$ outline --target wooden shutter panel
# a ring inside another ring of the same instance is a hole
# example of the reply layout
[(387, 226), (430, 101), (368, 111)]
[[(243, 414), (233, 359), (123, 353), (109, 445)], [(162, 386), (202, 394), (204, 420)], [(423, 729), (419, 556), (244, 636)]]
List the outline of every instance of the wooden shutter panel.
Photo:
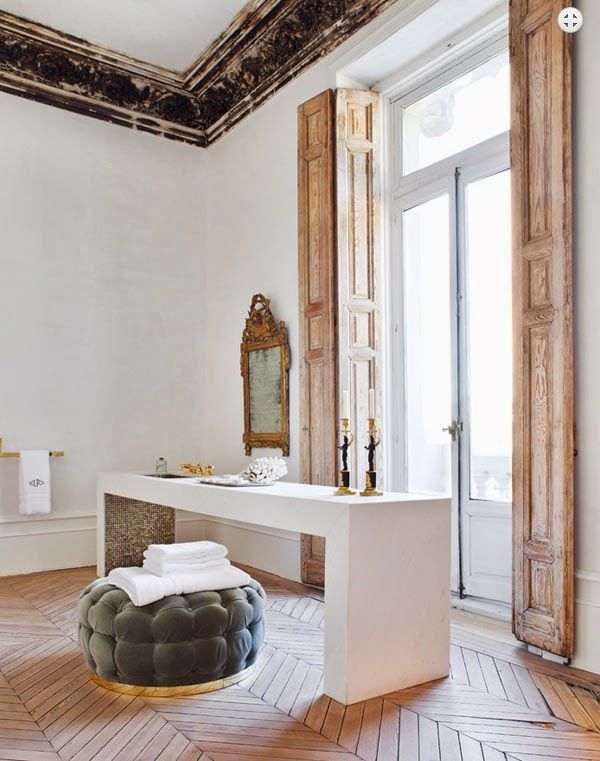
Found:
[[(368, 455), (364, 447), (367, 442), (368, 388), (376, 388), (378, 419), (382, 417), (379, 358), (381, 320), (378, 305), (380, 290), (377, 278), (379, 267), (378, 257), (379, 181), (379, 94), (370, 91), (351, 89), (338, 89), (336, 95), (336, 123), (337, 233), (339, 312), (339, 368), (340, 388), (349, 390), (351, 403), (351, 421), (357, 440), (348, 452), (353, 487), (363, 488)], [(382, 447), (377, 449), (377, 469), (382, 470)]]
[(572, 275), (571, 36), (561, 31), (556, 20), (565, 3), (554, 0), (510, 0), (510, 32), (512, 92), (511, 150), (513, 195), (514, 433), (513, 470), (513, 541), (514, 553), (513, 626), (516, 636), (527, 643), (567, 658), (571, 657), (573, 645), (573, 386)]
[[(299, 254), (300, 344), (301, 349), (300, 386), (300, 466), (302, 482), (327, 485), (336, 485), (337, 351), (336, 328), (335, 231), (333, 127), (333, 91), (327, 90), (298, 108), (298, 196)], [(325, 540), (319, 537), (302, 536), (302, 581), (323, 586)]]

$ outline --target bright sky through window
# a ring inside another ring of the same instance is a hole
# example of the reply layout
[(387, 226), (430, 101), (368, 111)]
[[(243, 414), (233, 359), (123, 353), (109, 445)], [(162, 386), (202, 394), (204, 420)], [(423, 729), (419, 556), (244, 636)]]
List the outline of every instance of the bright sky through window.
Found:
[(504, 52), (480, 66), (403, 109), (403, 172), (407, 174), (427, 166), (486, 140), (509, 129), (509, 72), (508, 53)]

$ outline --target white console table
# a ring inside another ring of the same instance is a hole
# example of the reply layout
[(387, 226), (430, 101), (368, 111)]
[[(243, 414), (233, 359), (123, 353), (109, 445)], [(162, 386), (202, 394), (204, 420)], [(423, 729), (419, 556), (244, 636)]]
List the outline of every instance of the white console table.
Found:
[(375, 498), (333, 497), (331, 488), (280, 482), (269, 487), (233, 488), (202, 485), (191, 479), (163, 479), (133, 474), (101, 473), (98, 478), (98, 575), (104, 576), (105, 539), (111, 541), (109, 526), (105, 526), (105, 495), (109, 495), (252, 524), (326, 537), (324, 689), (327, 695), (346, 705), (445, 676), (449, 673), (450, 575), (450, 500), (410, 494), (390, 493)]

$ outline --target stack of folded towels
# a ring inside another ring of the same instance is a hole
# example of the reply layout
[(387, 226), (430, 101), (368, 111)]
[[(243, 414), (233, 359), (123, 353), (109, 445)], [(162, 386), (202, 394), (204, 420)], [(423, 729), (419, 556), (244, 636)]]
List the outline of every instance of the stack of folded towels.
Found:
[(227, 558), (228, 551), (225, 546), (209, 541), (200, 541), (168, 545), (150, 545), (144, 553), (143, 567), (116, 568), (109, 573), (108, 582), (124, 590), (136, 606), (146, 605), (170, 595), (178, 595), (204, 591), (216, 591), (247, 585), (251, 577), (242, 570), (232, 566)]

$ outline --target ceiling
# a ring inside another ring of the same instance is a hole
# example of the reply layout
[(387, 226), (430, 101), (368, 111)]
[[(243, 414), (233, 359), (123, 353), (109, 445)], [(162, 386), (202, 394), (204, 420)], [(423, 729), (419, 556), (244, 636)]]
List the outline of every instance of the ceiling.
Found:
[(176, 71), (181, 71), (189, 67), (194, 61), (225, 29), (235, 16), (246, 4), (248, 0), (2, 0), (1, 5), (3, 10), (86, 40), (97, 45), (123, 53), (134, 58)]

